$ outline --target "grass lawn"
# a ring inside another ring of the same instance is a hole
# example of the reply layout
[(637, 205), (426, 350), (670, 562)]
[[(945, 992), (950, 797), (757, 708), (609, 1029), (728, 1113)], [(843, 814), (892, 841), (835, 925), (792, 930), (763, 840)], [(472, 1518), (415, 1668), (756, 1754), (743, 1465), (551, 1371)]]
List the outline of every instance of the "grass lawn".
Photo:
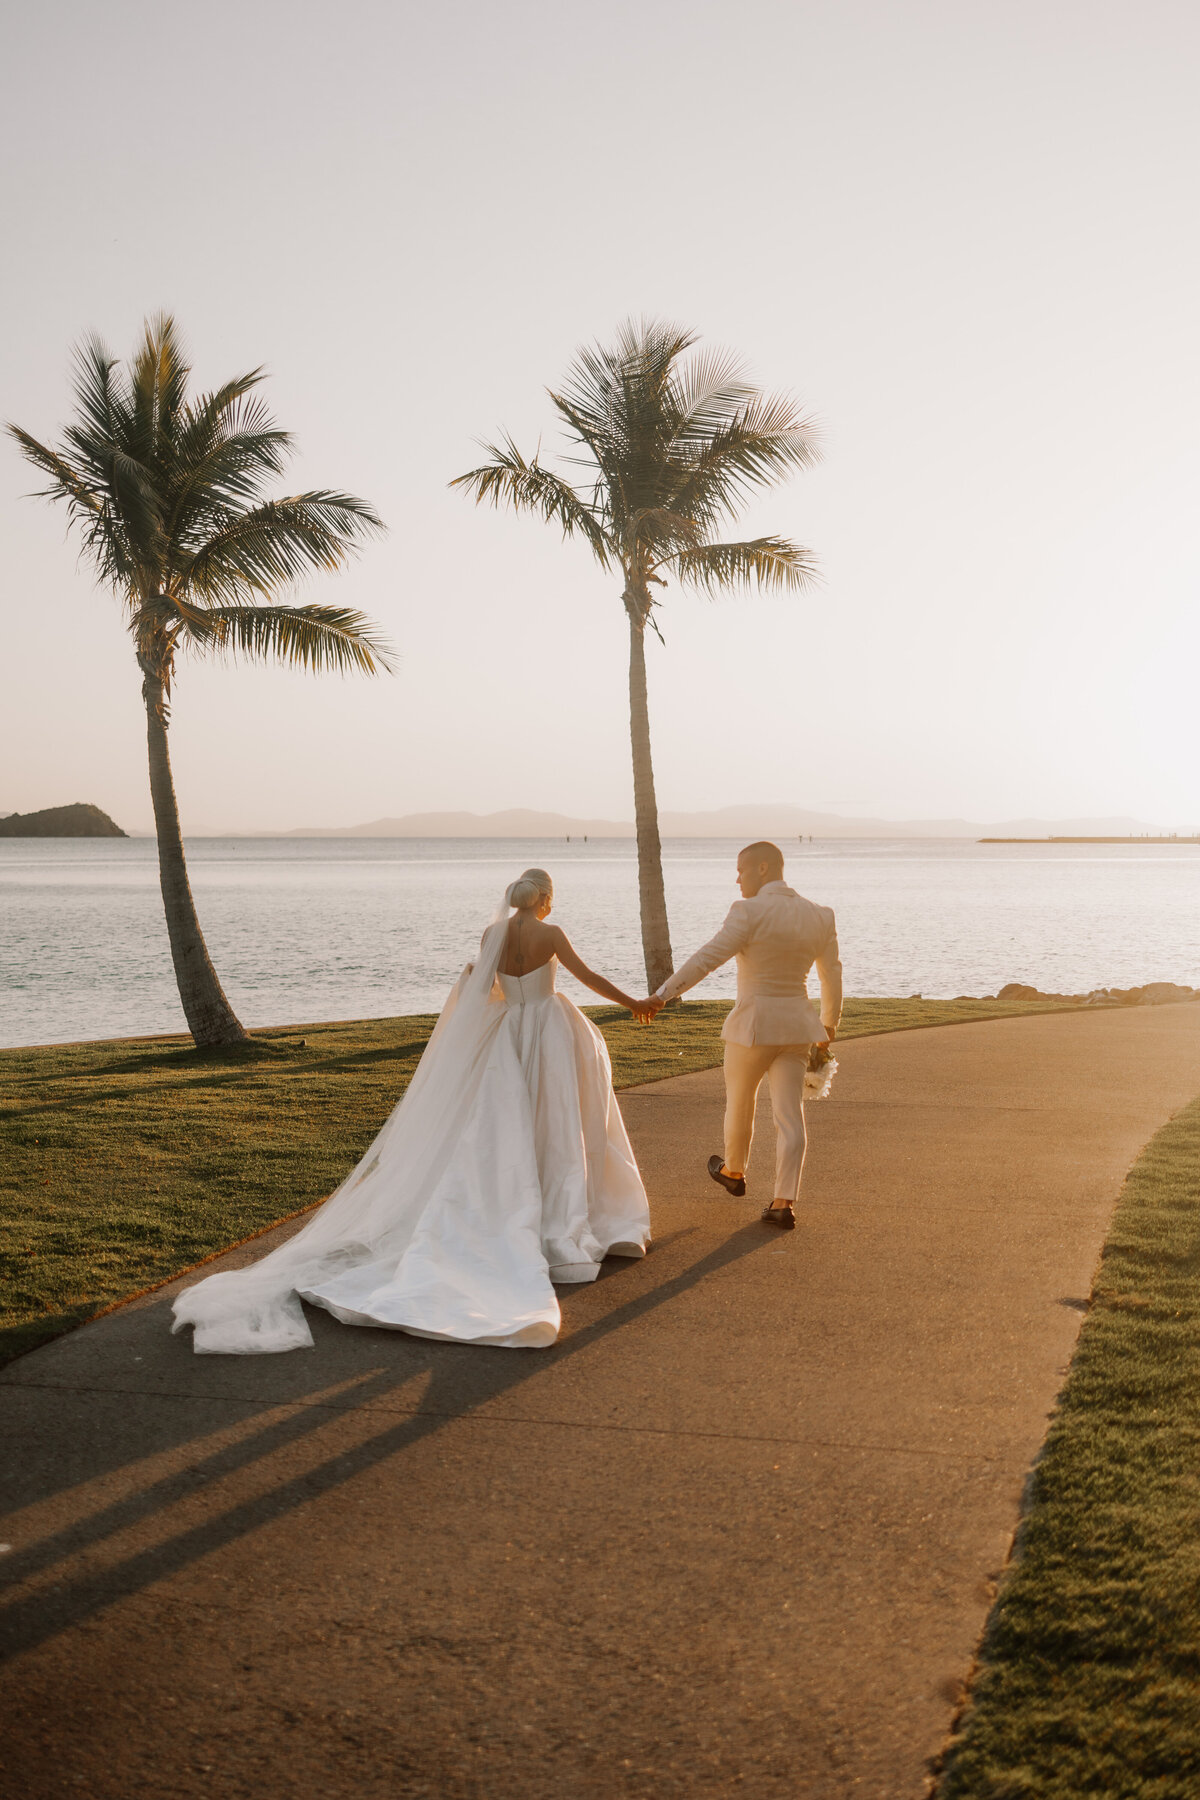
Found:
[(989, 1621), (970, 1702), (937, 1790), (939, 1800), (1195, 1800), (1200, 1793), (1200, 1106), (1199, 1100), (1179, 1113), (1147, 1146), (1128, 1178), (1103, 1255), (1089, 1311), (1034, 1479), (1017, 1553)]
[[(431, 1015), (300, 1027), (257, 1034), (275, 1054), (225, 1062), (203, 1058), (185, 1037), (100, 1041), (81, 1045), (0, 1051), (0, 1363), (322, 1198), (338, 1185), (374, 1136), (410, 1078), (434, 1022)], [(613, 1007), (588, 1009), (607, 1037), (618, 1087), (712, 1066), (720, 1061), (719, 1029), (729, 1003), (697, 1002), (669, 1010), (647, 1029)], [(1017, 1003), (880, 999), (847, 1002), (842, 1036), (1056, 1010), (1055, 1002)]]

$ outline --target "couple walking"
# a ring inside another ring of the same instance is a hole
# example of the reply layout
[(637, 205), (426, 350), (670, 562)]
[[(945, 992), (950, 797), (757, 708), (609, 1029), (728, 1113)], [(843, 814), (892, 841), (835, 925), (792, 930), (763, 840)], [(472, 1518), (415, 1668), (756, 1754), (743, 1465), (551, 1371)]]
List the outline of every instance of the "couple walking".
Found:
[[(792, 1227), (805, 1150), (803, 1099), (812, 1048), (832, 1041), (841, 1013), (841, 973), (833, 912), (798, 895), (783, 879), (783, 853), (762, 841), (742, 850), (736, 866), (741, 894), (717, 935), (644, 1001), (629, 996), (583, 963), (560, 928), (548, 924), (554, 889), (546, 871), (529, 869), (510, 888), (439, 1018), (410, 1086), (357, 1167), (298, 1233), (254, 1265), (212, 1275), (177, 1297), (173, 1329), (192, 1324), (196, 1352), (242, 1354), (285, 1351), (314, 1342), (301, 1303), (306, 1300), (347, 1323), (401, 1329), (413, 1335), (504, 1347), (543, 1347), (555, 1342), (561, 1320), (554, 1286), (595, 1280), (605, 1256), (642, 1257), (651, 1239), (647, 1198), (613, 1091), (607, 1049), (598, 1030), (555, 986), (558, 967), (644, 1021), (732, 957), (737, 958), (739, 996), (723, 1027), (726, 1098), (724, 1153), (709, 1157), (708, 1172), (727, 1192), (742, 1197), (759, 1087), (769, 1082), (777, 1133), (775, 1199), (762, 1215), (771, 1226)], [(821, 985), (820, 1015), (807, 998), (806, 979), (815, 963)]]

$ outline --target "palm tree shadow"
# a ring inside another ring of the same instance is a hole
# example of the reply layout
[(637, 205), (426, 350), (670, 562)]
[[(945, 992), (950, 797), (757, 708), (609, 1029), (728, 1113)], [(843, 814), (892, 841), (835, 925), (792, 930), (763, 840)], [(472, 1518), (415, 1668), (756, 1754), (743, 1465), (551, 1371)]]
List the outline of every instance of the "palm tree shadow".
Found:
[[(432, 1378), (423, 1397), (406, 1417), (269, 1490), (110, 1565), (16, 1599), (0, 1612), (0, 1655), (10, 1655), (36, 1647), (115, 1602), (137, 1593), (249, 1534), (283, 1518), (383, 1462), (401, 1455), (450, 1423), (512, 1391), (549, 1363), (568, 1359), (666, 1306), (713, 1274), (769, 1243), (758, 1225), (748, 1225), (675, 1276), (619, 1305), (546, 1350), (521, 1352), (433, 1342), (390, 1333), (354, 1332), (366, 1348), (378, 1350), (381, 1337), (403, 1346), (399, 1367), (375, 1368), (340, 1389), (336, 1412), (379, 1400), (427, 1370)], [(309, 1397), (298, 1409), (276, 1394), (259, 1409), (289, 1409), (260, 1428), (41, 1541), (5, 1558), (5, 1585), (23, 1581), (106, 1541), (194, 1495), (199, 1484), (230, 1476), (304, 1439), (331, 1419), (329, 1386), (308, 1383)], [(347, 1330), (322, 1314), (312, 1318), (319, 1346)], [(686, 1229), (658, 1242), (660, 1249), (692, 1234)], [(167, 1300), (147, 1310), (161, 1316), (165, 1331)], [(606, 1285), (617, 1276), (605, 1269)]]
[[(231, 1053), (214, 1056), (191, 1047), (169, 1055), (136, 1056), (106, 1065), (101, 1075), (89, 1076), (90, 1081), (135, 1075), (161, 1076), (160, 1090), (167, 1093), (181, 1074), (189, 1075), (188, 1090), (219, 1089), (240, 1082), (248, 1073), (252, 1075), (263, 1060), (275, 1063), (284, 1055), (295, 1058), (291, 1073), (301, 1080), (331, 1073), (385, 1067), (394, 1063), (415, 1065), (426, 1047), (428, 1032), (381, 1048), (322, 1055), (288, 1046), (281, 1050), (268, 1043), (259, 1057), (254, 1049), (239, 1045)], [(23, 1084), (13, 1083), (18, 1099), (0, 1109), (0, 1118), (12, 1119), (70, 1112), (111, 1100), (128, 1101), (131, 1092), (126, 1086), (81, 1086), (77, 1092), (46, 1097), (42, 1080), (33, 1077)], [(390, 1105), (403, 1093), (407, 1081), (390, 1096)]]

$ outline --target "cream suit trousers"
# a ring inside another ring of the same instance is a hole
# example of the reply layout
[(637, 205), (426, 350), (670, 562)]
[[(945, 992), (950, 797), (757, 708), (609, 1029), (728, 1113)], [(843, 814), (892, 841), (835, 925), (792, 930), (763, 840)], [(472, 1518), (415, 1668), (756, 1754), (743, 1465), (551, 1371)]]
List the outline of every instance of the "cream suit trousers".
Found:
[(727, 1170), (745, 1173), (752, 1141), (757, 1094), (764, 1076), (768, 1079), (776, 1131), (776, 1165), (774, 1198), (794, 1203), (798, 1196), (806, 1148), (803, 1096), (809, 1044), (748, 1046), (727, 1042), (723, 1053), (726, 1102), (724, 1129), (724, 1159)]

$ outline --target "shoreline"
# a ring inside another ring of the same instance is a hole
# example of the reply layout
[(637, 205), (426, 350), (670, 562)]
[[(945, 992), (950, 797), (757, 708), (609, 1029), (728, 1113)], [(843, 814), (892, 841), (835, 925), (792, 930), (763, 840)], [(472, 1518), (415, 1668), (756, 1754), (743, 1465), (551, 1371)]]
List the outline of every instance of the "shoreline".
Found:
[[(1030, 1012), (1092, 1010), (1123, 1005), (1121, 1000), (1090, 1001), (1086, 996), (1061, 996), (1041, 994), (1036, 1001), (1003, 1001), (995, 996), (912, 997), (886, 996), (847, 997), (846, 1006), (892, 1006), (923, 1005), (939, 1009), (967, 1006), (1004, 1008), (1000, 1011), (938, 1019), (918, 1019), (908, 1026), (882, 1025), (877, 1030), (923, 1029), (935, 1026), (977, 1022), (990, 1017), (1027, 1016)], [(186, 1051), (195, 1049), (190, 1032), (179, 1032), (53, 1041), (26, 1045), (0, 1045), (0, 1058), (20, 1055), (172, 1045)], [(250, 1043), (295, 1038), (298, 1034), (404, 1025), (422, 1027), (438, 1018), (437, 1012), (380, 1015), (351, 1019), (332, 1019), (248, 1028)], [(624, 1010), (604, 1003), (582, 1005), (579, 1010), (597, 1022), (632, 1021)], [(720, 1008), (723, 1016), (733, 1007), (732, 998), (683, 1003)], [(839, 1031), (839, 1037), (875, 1035), (875, 1031)], [(210, 1052), (211, 1061), (221, 1058)], [(236, 1046), (230, 1060), (236, 1061)]]
[[(922, 1008), (1011, 1008), (1016, 1016), (1030, 1009), (1093, 1010), (1104, 1007), (1183, 1003), (1200, 999), (1200, 988), (1185, 992), (1181, 983), (1150, 982), (1129, 988), (1097, 988), (1086, 994), (1051, 993), (1018, 983), (1008, 984), (995, 995), (847, 995), (847, 1009), (910, 1006)], [(361, 1030), (406, 1024), (420, 1028), (438, 1018), (436, 1010), (302, 1021), (247, 1027), (251, 1043), (296, 1037), (299, 1033), (338, 1030)], [(0, 1056), (109, 1049), (156, 1045), (192, 1048), (191, 1034), (186, 1030), (171, 1032), (142, 1032), (133, 1034), (0, 1045)], [(607, 1023), (628, 1017), (622, 1009), (603, 1003), (582, 1005), (582, 1012)], [(720, 1009), (722, 1017), (735, 1002), (728, 997), (697, 998), (683, 1002), (684, 1009), (699, 1006)], [(913, 1029), (933, 1024), (969, 1022), (967, 1014), (944, 1019), (923, 1018), (914, 1023)], [(1000, 1017), (1008, 1014), (987, 1012), (973, 1017)], [(1156, 989), (1155, 998), (1138, 998)], [(1169, 995), (1162, 991), (1168, 988), (1180, 990)]]

